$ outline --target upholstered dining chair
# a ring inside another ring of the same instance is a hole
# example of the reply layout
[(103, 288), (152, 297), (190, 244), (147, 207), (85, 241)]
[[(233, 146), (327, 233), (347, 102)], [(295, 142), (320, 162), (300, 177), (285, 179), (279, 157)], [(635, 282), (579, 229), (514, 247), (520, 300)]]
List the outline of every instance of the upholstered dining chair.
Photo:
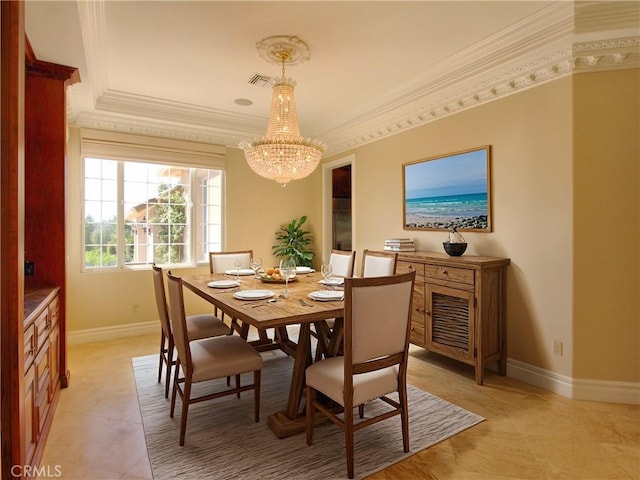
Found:
[[(174, 415), (176, 396), (180, 396), (182, 403), (179, 444), (183, 446), (185, 442), (186, 427), (189, 405), (196, 403), (250, 390), (254, 391), (254, 416), (255, 422), (259, 421), (261, 371), (263, 364), (262, 356), (244, 340), (238, 336), (228, 335), (190, 341), (188, 337), (184, 303), (182, 280), (168, 272), (167, 278), (169, 298), (169, 316), (178, 355), (175, 369), (170, 411), (170, 418)], [(191, 396), (191, 389), (193, 384), (224, 377), (236, 376), (235, 387), (227, 388), (193, 398)], [(253, 372), (253, 383), (241, 386), (240, 374)], [(183, 376), (179, 376), (182, 370)]]
[[(354, 433), (367, 426), (397, 415), (401, 415), (401, 422), (404, 452), (409, 452), (408, 408), (406, 379), (411, 312), (415, 271), (389, 277), (345, 278), (344, 355), (328, 358), (315, 363), (306, 369), (306, 424), (307, 444), (312, 446), (315, 411), (319, 411), (344, 430), (348, 478), (354, 478)], [(360, 418), (364, 416), (364, 403), (381, 399), (393, 409), (364, 420), (354, 421), (354, 407), (359, 406)], [(344, 408), (342, 418), (317, 397), (318, 391)], [(387, 395), (398, 391), (398, 401)]]
[(370, 277), (394, 275), (396, 273), (397, 259), (398, 255), (396, 252), (378, 251), (374, 251), (365, 249), (363, 253), (361, 277)]
[[(232, 270), (236, 268), (236, 261), (240, 263), (240, 268), (250, 268), (250, 262), (253, 255), (253, 250), (244, 250), (240, 251), (231, 251), (209, 252), (209, 259), (210, 273), (223, 273), (228, 270)], [(249, 325), (241, 322), (237, 318), (233, 317), (230, 321), (230, 325), (231, 329), (239, 334), (245, 341), (248, 337), (249, 329)], [(270, 344), (271, 342), (265, 329), (258, 329), (260, 343), (265, 344)], [(217, 306), (213, 313), (218, 314)], [(224, 321), (224, 312), (221, 317)]]
[(335, 275), (343, 277), (352, 277), (354, 269), (356, 251), (346, 251), (333, 249), (330, 254), (329, 263), (332, 267), (332, 275)]
[[(332, 338), (336, 321), (336, 319), (331, 318), (314, 323), (314, 329), (326, 329), (325, 335), (319, 335), (314, 330), (310, 333), (319, 341), (315, 353), (315, 360), (317, 361), (321, 359), (323, 355), (330, 355), (332, 350), (339, 347), (336, 344), (338, 338)], [(343, 277), (352, 277), (354, 272), (356, 252), (332, 249), (329, 258), (329, 263), (332, 267), (332, 275)]]
[(250, 268), (250, 261), (253, 254), (253, 250), (244, 250), (242, 251), (231, 251), (209, 252), (209, 259), (210, 273), (223, 273), (228, 270), (232, 270), (236, 268), (235, 262), (238, 261), (240, 265), (240, 268)]
[[(174, 347), (175, 345), (170, 322), (162, 269), (153, 263), (152, 268), (156, 305), (161, 326), (161, 337), (159, 357), (158, 380), (159, 384), (161, 381), (163, 366), (166, 366), (165, 385), (165, 398), (169, 398), (168, 397), (172, 366), (175, 365), (174, 354)], [(194, 340), (211, 337), (226, 335), (230, 335), (231, 331), (224, 322), (214, 315), (208, 314), (186, 316), (186, 329), (189, 340)]]
[[(394, 275), (396, 271), (398, 253), (393, 252), (381, 251), (375, 251), (364, 249), (363, 254), (361, 272), (361, 277), (370, 277)], [(326, 322), (328, 330), (324, 335), (318, 335), (319, 344), (316, 350), (315, 359), (319, 360), (323, 355), (328, 356), (332, 356), (339, 352), (342, 346), (343, 333), (342, 330), (342, 319), (335, 319), (335, 321), (330, 321)], [(315, 329), (324, 328), (323, 324), (317, 323)], [(328, 341), (322, 342), (321, 337), (329, 339)]]

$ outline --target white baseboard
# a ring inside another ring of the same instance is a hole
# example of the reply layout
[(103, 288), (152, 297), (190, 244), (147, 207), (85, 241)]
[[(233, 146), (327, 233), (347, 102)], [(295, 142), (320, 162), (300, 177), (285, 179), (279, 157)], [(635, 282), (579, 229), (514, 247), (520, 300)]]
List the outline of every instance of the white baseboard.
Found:
[(599, 380), (592, 380), (576, 379), (559, 374), (512, 359), (507, 359), (507, 376), (569, 398), (583, 400), (640, 405), (640, 383)]
[(599, 401), (640, 405), (640, 386), (638, 383), (628, 382), (597, 380), (574, 379), (574, 394), (573, 398), (584, 400)]
[(159, 322), (155, 321), (145, 322), (89, 329), (70, 331), (67, 334), (67, 341), (69, 345), (98, 342), (120, 338), (130, 337), (158, 333), (159, 335), (160, 329)]
[[(592, 380), (576, 379), (512, 359), (507, 359), (507, 376), (563, 396), (574, 399), (640, 405), (640, 383), (599, 380)], [(155, 321), (73, 331), (67, 333), (67, 340), (69, 345), (97, 342), (135, 336), (159, 333), (159, 323)]]

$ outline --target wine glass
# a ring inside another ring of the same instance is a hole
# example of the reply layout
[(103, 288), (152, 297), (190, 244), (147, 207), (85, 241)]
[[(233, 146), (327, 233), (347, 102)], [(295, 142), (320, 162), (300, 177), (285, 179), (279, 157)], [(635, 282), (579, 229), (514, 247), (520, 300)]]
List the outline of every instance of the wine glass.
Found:
[(250, 262), (250, 266), (251, 268), (254, 272), (254, 288), (255, 288), (258, 276), (259, 273), (262, 267), (262, 259), (259, 257), (251, 257)]
[(240, 260), (236, 259), (235, 261), (234, 259), (234, 265), (236, 272), (236, 281), (240, 282), (239, 275), (240, 277), (239, 273), (241, 265), (241, 264)]
[(321, 273), (324, 281), (325, 287), (329, 287), (327, 285), (327, 281), (331, 278), (332, 272), (332, 266), (330, 263), (326, 263), (321, 265)]
[(288, 288), (288, 281), (295, 276), (296, 270), (296, 266), (295, 261), (293, 257), (286, 257), (280, 261), (280, 265), (279, 267), (281, 274), (285, 280), (285, 289), (283, 293), (284, 295), (288, 295), (290, 292)]

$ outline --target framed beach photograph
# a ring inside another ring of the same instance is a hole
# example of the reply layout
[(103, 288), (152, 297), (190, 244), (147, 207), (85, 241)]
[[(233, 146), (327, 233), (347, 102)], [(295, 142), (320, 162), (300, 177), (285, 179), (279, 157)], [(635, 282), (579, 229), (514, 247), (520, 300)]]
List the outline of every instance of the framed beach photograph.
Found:
[(491, 146), (485, 146), (403, 164), (403, 229), (408, 230), (449, 230), (456, 226), (458, 231), (469, 231), (488, 232), (492, 231), (491, 218), (491, 187), (490, 182)]

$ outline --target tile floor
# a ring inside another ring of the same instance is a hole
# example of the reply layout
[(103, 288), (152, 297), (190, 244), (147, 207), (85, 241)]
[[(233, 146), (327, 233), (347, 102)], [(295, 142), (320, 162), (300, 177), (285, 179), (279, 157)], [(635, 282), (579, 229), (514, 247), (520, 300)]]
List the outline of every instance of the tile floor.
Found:
[[(375, 480), (408, 479), (471, 479), (475, 480), (528, 479), (640, 479), (640, 406), (579, 401), (552, 394), (515, 380), (488, 372), (483, 386), (475, 385), (472, 368), (412, 346), (408, 379), (410, 383), (487, 418), (484, 422), (413, 456), (370, 477)], [(41, 465), (59, 465), (64, 479), (152, 479), (131, 367), (131, 357), (157, 353), (158, 339), (155, 334), (98, 343), (69, 346), (68, 363), (71, 374), (69, 388), (62, 391)]]

